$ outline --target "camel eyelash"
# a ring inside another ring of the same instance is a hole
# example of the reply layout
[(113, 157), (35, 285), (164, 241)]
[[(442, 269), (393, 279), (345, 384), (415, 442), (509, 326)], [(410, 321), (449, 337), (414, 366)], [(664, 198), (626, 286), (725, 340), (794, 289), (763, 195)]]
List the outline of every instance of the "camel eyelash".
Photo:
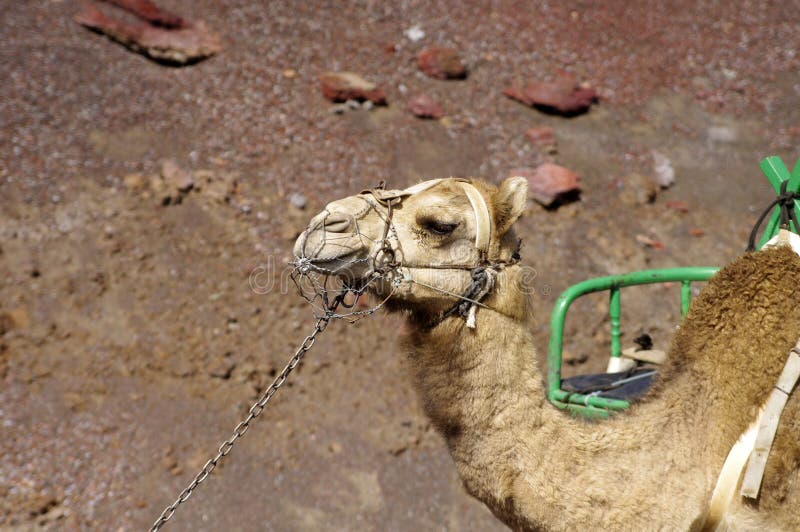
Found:
[(457, 222), (453, 223), (440, 222), (440, 221), (428, 219), (429, 220), (423, 220), (420, 225), (427, 231), (433, 234), (443, 236), (447, 235), (453, 232), (459, 225)]

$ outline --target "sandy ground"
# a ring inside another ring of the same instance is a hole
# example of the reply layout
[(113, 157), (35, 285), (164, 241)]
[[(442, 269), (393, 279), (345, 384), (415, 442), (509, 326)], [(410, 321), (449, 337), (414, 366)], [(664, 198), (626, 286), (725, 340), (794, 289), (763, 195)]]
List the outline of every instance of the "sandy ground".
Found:
[[(0, 438), (0, 529), (132, 530), (146, 528), (204, 463), (312, 327), (311, 309), (280, 280), (296, 234), (324, 203), (384, 180), (397, 189), (421, 178), (477, 175), (496, 182), (517, 167), (556, 161), (582, 175), (582, 200), (549, 211), (533, 203), (519, 227), (525, 264), (536, 268), (537, 340), (544, 355), (549, 313), (558, 292), (587, 277), (651, 267), (723, 264), (741, 252), (756, 216), (773, 195), (757, 168), (760, 158), (775, 153), (793, 164), (800, 138), (799, 5), (789, 2), (550, 2), (442, 2), (269, 3), (163, 0), (163, 6), (204, 19), (224, 35), (224, 53), (188, 68), (169, 68), (155, 64), (70, 21), (77, 5), (56, 0), (6, 3), (0, 16)], [(234, 452), (168, 524), (172, 530), (496, 530), (504, 527), (462, 489), (443, 442), (422, 415), (396, 341), (399, 319), (380, 315), (353, 325), (334, 323)], [(599, 90), (600, 101), (588, 114), (569, 119), (544, 114), (502, 97), (502, 88), (514, 79), (547, 78), (564, 68)], [(603, 366), (609, 328), (603, 296), (576, 303), (566, 330), (566, 373), (597, 371)], [(676, 286), (632, 290), (623, 296), (625, 342), (645, 330), (663, 347), (678, 316)], [(317, 75), (337, 69), (357, 71), (386, 89), (389, 107), (334, 114), (320, 93)], [(416, 70), (416, 54), (430, 44), (456, 46), (470, 66), (466, 81), (434, 81)], [(168, 157), (210, 183), (167, 206), (145, 185)], [(650, 203), (641, 203), (642, 179), (654, 176), (652, 150), (665, 154), (675, 169), (676, 183)], [(422, 91), (443, 103), (446, 120), (419, 121), (404, 110), (407, 99)], [(554, 127), (558, 153), (539, 151), (523, 134), (533, 126)], [(247, 277), (259, 264), (269, 266), (277, 282), (267, 295), (252, 292)], [(418, 23), (426, 37), (414, 43), (403, 32)], [(644, 247), (636, 235), (658, 240), (665, 248)], [(302, 193), (309, 205), (299, 210), (288, 199)], [(688, 213), (669, 208), (669, 201), (687, 202)]]

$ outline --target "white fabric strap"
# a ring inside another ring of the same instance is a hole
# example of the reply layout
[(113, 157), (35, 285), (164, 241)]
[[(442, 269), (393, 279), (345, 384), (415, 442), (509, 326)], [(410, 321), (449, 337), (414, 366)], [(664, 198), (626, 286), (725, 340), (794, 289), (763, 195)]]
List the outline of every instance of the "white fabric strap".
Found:
[(472, 206), (476, 219), (476, 234), (475, 245), (478, 250), (485, 256), (488, 252), (491, 233), (491, 218), (485, 201), (483, 197), (475, 187), (469, 183), (462, 183), (462, 186)]
[[(484, 255), (488, 252), (491, 234), (491, 217), (485, 200), (478, 190), (471, 184), (465, 180), (457, 179), (469, 200), (476, 218), (476, 230), (475, 247)], [(402, 190), (395, 190), (382, 192), (378, 191), (383, 199), (388, 199), (413, 195), (428, 190), (446, 179), (435, 179), (422, 182)]]
[[(487, 275), (487, 281), (482, 290), (475, 296), (475, 300), (479, 302), (488, 294), (493, 291), (497, 275), (497, 271), (493, 269), (489, 268), (485, 270)], [(474, 329), (476, 328), (476, 318), (477, 306), (474, 302), (469, 308), (466, 323), (467, 328)]]
[(761, 408), (756, 418), (731, 448), (718, 477), (709, 505), (709, 510), (702, 530), (714, 530), (722, 520), (733, 498), (742, 471), (754, 447), (758, 428), (763, 412), (763, 408)]
[(416, 184), (403, 190), (399, 195), (403, 196), (416, 194), (420, 192), (424, 191), (434, 186), (443, 181), (443, 179), (433, 179)]
[(767, 461), (783, 409), (800, 376), (800, 339), (795, 346), (790, 352), (782, 372), (765, 405), (761, 408), (755, 420), (741, 436), (731, 449), (724, 463), (712, 495), (703, 530), (711, 530), (721, 522), (730, 504), (743, 469), (747, 466), (740, 490), (741, 497), (757, 498), (759, 493)]
[[(470, 203), (475, 216), (475, 246), (479, 253), (479, 261), (485, 260), (488, 254), (491, 235), (491, 216), (485, 200), (475, 186), (463, 179), (454, 179), (454, 181), (459, 182)], [(493, 290), (496, 273), (494, 269), (487, 269), (486, 273), (489, 277), (481, 292), (475, 296), (475, 301), (470, 305), (466, 319), (466, 326), (470, 329), (476, 329), (476, 315), (477, 307), (482, 305), (479, 301)], [(409, 196), (425, 191), (445, 180), (443, 179), (435, 179), (419, 183), (403, 190), (395, 191), (371, 191), (372, 194), (379, 194), (382, 199), (390, 200), (394, 198)], [(406, 280), (417, 283), (432, 289), (447, 293), (449, 292), (413, 280), (409, 271), (406, 275)], [(462, 299), (467, 299), (457, 294), (451, 293), (449, 294)]]
[(780, 229), (778, 233), (763, 246), (762, 249), (782, 245), (789, 245), (796, 254), (800, 255), (800, 235), (787, 230), (788, 229)]
[(754, 499), (758, 497), (767, 461), (784, 407), (800, 376), (800, 356), (797, 352), (800, 348), (800, 340), (792, 351), (791, 351), (777, 383), (771, 393), (760, 421), (754, 448), (748, 463), (741, 489), (742, 496)]

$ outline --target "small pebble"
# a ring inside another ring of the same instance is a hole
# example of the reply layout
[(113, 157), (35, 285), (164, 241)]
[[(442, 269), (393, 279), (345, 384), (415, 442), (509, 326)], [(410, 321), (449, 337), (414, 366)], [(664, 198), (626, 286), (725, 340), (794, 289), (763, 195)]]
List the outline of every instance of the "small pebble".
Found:
[(546, 111), (566, 116), (572, 116), (586, 112), (598, 98), (596, 90), (578, 83), (572, 75), (564, 73), (560, 75), (553, 81), (531, 81), (523, 86), (513, 85), (504, 89), (503, 94), (510, 98), (530, 106), (536, 107)]
[(729, 127), (719, 126), (713, 126), (708, 128), (708, 139), (714, 142), (725, 143), (731, 143), (737, 141), (737, 133), (735, 129)]
[(540, 148), (546, 153), (555, 154), (557, 150), (556, 142), (553, 128), (548, 126), (543, 126), (541, 127), (534, 127), (527, 130), (525, 134), (528, 140), (534, 145)]
[(184, 169), (174, 161), (167, 159), (162, 164), (161, 175), (164, 181), (170, 188), (183, 193), (187, 192), (193, 188), (194, 182), (191, 172)]
[(377, 105), (386, 105), (387, 101), (385, 92), (375, 84), (352, 72), (326, 72), (319, 77), (322, 92), (324, 97), (335, 103), (345, 102), (349, 100), (355, 100), (359, 102), (367, 100), (371, 101)]
[(673, 200), (665, 202), (665, 206), (670, 209), (678, 212), (685, 213), (689, 213), (689, 206), (687, 202), (683, 201)]
[(430, 77), (443, 80), (454, 79), (464, 79), (467, 74), (466, 68), (460, 56), (454, 48), (438, 47), (434, 46), (426, 49), (421, 52), (418, 57), (418, 67), (426, 74)]
[(424, 38), (426, 34), (419, 25), (414, 25), (404, 31), (404, 35), (412, 42), (417, 42)]
[(665, 155), (653, 149), (652, 153), (654, 168), (657, 182), (661, 188), (667, 188), (674, 184), (675, 178), (675, 172), (671, 160)]
[(654, 203), (657, 197), (660, 188), (653, 178), (636, 173), (632, 173), (624, 177), (621, 181), (620, 199), (627, 205), (641, 205)]
[(302, 210), (306, 207), (307, 203), (307, 199), (302, 193), (295, 192), (290, 195), (289, 200), (291, 204), (295, 207)]
[(650, 247), (659, 251), (663, 251), (665, 248), (664, 244), (658, 240), (650, 236), (642, 234), (638, 234), (636, 237), (636, 241), (646, 247)]
[(429, 118), (438, 119), (443, 117), (444, 113), (440, 104), (425, 94), (420, 94), (409, 101), (407, 108), (411, 113), (420, 118)]

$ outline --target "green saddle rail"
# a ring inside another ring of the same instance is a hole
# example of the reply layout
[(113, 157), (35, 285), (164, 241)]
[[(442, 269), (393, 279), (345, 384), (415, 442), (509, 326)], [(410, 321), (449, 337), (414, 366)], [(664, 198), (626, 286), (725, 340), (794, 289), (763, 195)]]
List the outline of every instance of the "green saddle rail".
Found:
[[(760, 167), (776, 194), (780, 196), (783, 183), (787, 182), (786, 192), (792, 193), (796, 193), (800, 192), (800, 158), (796, 163), (791, 174), (781, 159), (775, 155), (764, 159), (760, 162)], [(760, 249), (765, 243), (779, 232), (780, 228), (780, 208), (776, 206), (766, 226), (761, 239), (759, 241), (758, 249)], [(800, 220), (800, 201), (795, 198), (793, 207), (796, 219)], [(791, 225), (788, 229), (796, 233), (800, 233), (800, 228)]]
[(609, 290), (609, 315), (611, 323), (611, 357), (621, 357), (620, 335), (621, 289), (625, 287), (657, 283), (680, 282), (680, 292), (682, 316), (687, 312), (691, 298), (691, 281), (706, 281), (719, 270), (715, 267), (685, 267), (667, 269), (647, 270), (590, 279), (574, 285), (563, 292), (557, 300), (551, 318), (548, 358), (548, 397), (552, 403), (558, 407), (571, 410), (576, 413), (593, 417), (606, 417), (610, 411), (625, 410), (629, 405), (628, 401), (574, 393), (561, 389), (561, 372), (564, 324), (567, 312), (571, 304), (578, 298), (587, 294)]
[[(679, 282), (682, 318), (687, 313), (691, 299), (691, 283), (706, 281), (718, 271), (718, 267), (685, 267), (678, 268), (647, 270), (590, 279), (571, 286), (560, 295), (552, 312), (548, 356), (548, 398), (555, 406), (585, 417), (608, 417), (611, 413), (629, 408), (630, 402), (622, 400), (569, 392), (561, 388), (561, 373), (564, 323), (569, 306), (578, 298), (590, 293), (609, 291), (609, 314), (611, 325), (611, 357), (621, 357), (620, 335), (621, 289), (625, 287), (656, 283)], [(785, 191), (796, 193), (800, 190), (800, 159), (790, 173), (780, 157), (772, 156), (762, 160), (760, 167), (776, 194), (780, 194), (783, 183), (787, 182)], [(776, 206), (767, 224), (757, 247), (759, 249), (780, 231), (780, 208)], [(793, 207), (796, 216), (800, 221), (800, 202), (795, 198)], [(788, 229), (798, 233), (800, 228), (790, 225)]]

